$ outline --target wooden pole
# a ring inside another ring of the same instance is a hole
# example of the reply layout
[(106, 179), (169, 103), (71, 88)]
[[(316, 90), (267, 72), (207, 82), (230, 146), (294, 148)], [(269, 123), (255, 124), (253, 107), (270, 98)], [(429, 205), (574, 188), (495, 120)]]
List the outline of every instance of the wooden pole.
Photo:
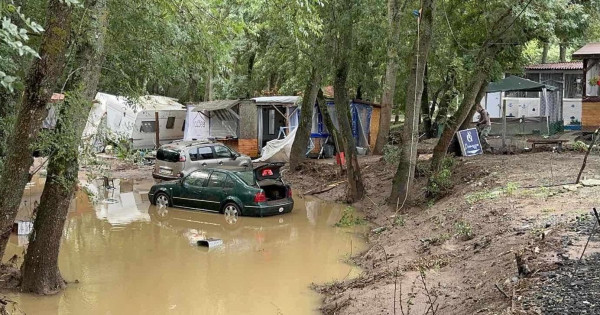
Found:
[(506, 110), (506, 99), (503, 100), (502, 111), (502, 147), (504, 151), (506, 148), (506, 135), (507, 129)]
[(589, 146), (584, 158), (583, 163), (580, 170), (577, 178), (576, 183), (577, 184), (579, 183), (583, 172), (586, 166), (587, 160), (590, 153), (598, 137), (599, 131), (600, 133), (600, 128), (599, 128), (594, 132), (593, 136), (592, 141)]
[(157, 150), (160, 146), (160, 141), (159, 122), (159, 114), (156, 110), (155, 113), (155, 137), (156, 135), (155, 142), (156, 148)]

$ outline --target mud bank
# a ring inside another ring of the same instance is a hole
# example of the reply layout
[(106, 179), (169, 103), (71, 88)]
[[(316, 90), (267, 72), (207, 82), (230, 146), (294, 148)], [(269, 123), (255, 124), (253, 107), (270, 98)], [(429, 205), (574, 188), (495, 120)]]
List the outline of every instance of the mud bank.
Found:
[[(563, 257), (572, 257), (582, 250), (584, 239), (571, 237), (571, 241), (565, 243), (564, 239), (572, 233), (572, 223), (600, 203), (600, 187), (596, 186), (572, 188), (561, 185), (575, 181), (583, 158), (583, 154), (543, 152), (508, 156), (489, 155), (457, 160), (452, 179), (454, 186), (451, 194), (433, 204), (424, 202), (424, 178), (417, 178), (418, 185), (403, 209), (394, 217), (394, 210), (384, 205), (395, 169), (376, 156), (366, 157), (360, 160), (368, 196), (353, 206), (363, 211), (375, 227), (385, 227), (369, 234), (369, 249), (353, 259), (365, 270), (358, 278), (317, 288), (324, 296), (322, 311), (328, 314), (392, 314), (406, 312), (409, 306), (418, 315), (433, 307), (437, 308), (437, 314), (495, 314), (525, 311), (522, 303), (523, 297), (534, 294), (538, 273), (558, 268)], [(336, 167), (322, 162), (308, 161), (299, 172), (285, 174), (297, 192), (344, 180)], [(591, 155), (584, 176), (588, 178), (600, 178), (600, 156)], [(346, 187), (343, 183), (317, 196), (326, 200), (338, 201), (343, 199)], [(532, 273), (526, 276), (518, 276), (515, 254), (520, 255)]]

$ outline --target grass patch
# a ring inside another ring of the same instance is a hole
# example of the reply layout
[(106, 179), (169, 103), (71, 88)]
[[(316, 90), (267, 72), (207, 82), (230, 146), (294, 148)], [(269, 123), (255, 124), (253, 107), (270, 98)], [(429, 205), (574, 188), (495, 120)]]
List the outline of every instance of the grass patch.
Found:
[(405, 224), (405, 217), (402, 215), (397, 215), (394, 220), (393, 225), (396, 226), (404, 226)]
[(362, 225), (366, 223), (364, 219), (356, 215), (356, 211), (353, 207), (347, 206), (343, 211), (342, 216), (339, 221), (334, 225), (337, 227), (349, 227), (357, 225)]
[(498, 192), (490, 191), (485, 190), (485, 191), (476, 192), (471, 194), (468, 194), (465, 198), (468, 204), (474, 204), (483, 200), (490, 200), (498, 198)]
[(459, 222), (455, 223), (455, 228), (457, 236), (462, 240), (469, 240), (474, 238), (474, 234), (471, 225), (467, 222), (461, 221), (457, 221)]

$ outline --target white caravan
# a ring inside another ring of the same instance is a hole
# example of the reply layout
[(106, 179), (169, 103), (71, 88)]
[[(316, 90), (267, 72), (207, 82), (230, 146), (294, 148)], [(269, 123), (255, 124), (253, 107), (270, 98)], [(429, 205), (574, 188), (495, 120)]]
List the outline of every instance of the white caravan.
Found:
[(148, 95), (133, 99), (102, 93), (97, 93), (93, 106), (89, 114), (87, 123), (82, 136), (85, 144), (94, 147), (96, 151), (101, 151), (105, 145), (104, 140), (108, 139), (115, 142), (122, 140), (128, 141), (132, 149), (151, 149), (156, 147), (156, 134), (155, 113), (158, 113), (160, 144), (169, 143), (183, 138), (186, 114), (185, 107), (175, 99), (163, 96)]

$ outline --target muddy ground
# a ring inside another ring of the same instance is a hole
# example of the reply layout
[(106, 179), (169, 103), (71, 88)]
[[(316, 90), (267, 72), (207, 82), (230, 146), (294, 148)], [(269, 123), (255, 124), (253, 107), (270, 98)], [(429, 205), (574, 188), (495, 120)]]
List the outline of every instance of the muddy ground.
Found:
[[(536, 298), (539, 293), (538, 285), (551, 271), (563, 266), (565, 261), (579, 256), (589, 230), (573, 228), (578, 224), (592, 227), (593, 222), (588, 214), (592, 208), (600, 206), (600, 186), (563, 186), (575, 182), (584, 154), (575, 152), (540, 152), (512, 155), (486, 155), (469, 158), (457, 158), (452, 177), (453, 187), (447, 196), (435, 202), (428, 201), (424, 191), (425, 175), (417, 179), (417, 187), (400, 211), (385, 205), (385, 199), (389, 194), (395, 167), (386, 163), (381, 156), (367, 156), (360, 159), (367, 197), (352, 206), (363, 211), (373, 226), (368, 236), (370, 249), (353, 259), (364, 271), (360, 277), (354, 280), (316, 287), (324, 296), (322, 311), (327, 314), (424, 314), (429, 307), (437, 310), (435, 314), (533, 314), (544, 313), (544, 303)], [(312, 160), (302, 165), (301, 171), (284, 173), (285, 178), (292, 184), (297, 194), (314, 193), (325, 200), (344, 201), (346, 185), (338, 167), (327, 161)], [(584, 177), (593, 181), (600, 178), (600, 156), (595, 153), (590, 155)], [(527, 266), (530, 274), (519, 276), (515, 254), (519, 255)], [(598, 243), (592, 242), (586, 253), (598, 251)], [(427, 155), (422, 155), (420, 164), (426, 165)]]

